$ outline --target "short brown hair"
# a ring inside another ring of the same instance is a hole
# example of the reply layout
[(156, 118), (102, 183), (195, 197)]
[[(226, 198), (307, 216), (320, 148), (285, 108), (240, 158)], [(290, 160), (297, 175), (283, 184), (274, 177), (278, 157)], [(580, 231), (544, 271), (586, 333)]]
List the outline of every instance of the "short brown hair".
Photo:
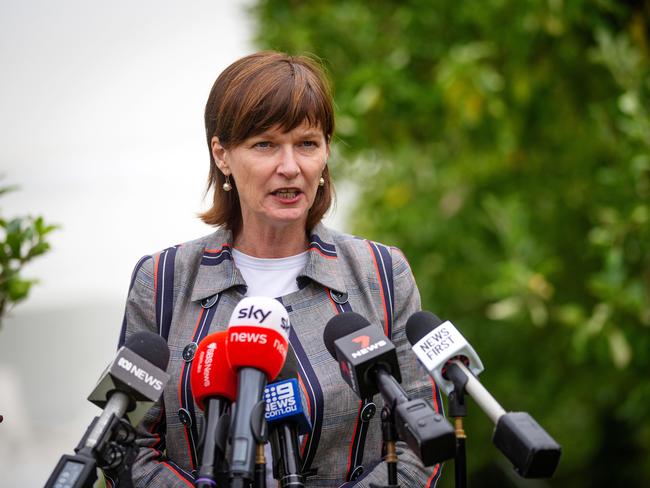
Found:
[[(222, 225), (232, 230), (235, 235), (241, 230), (242, 220), (240, 203), (234, 180), (231, 192), (224, 192), (221, 188), (225, 180), (223, 173), (217, 168), (211, 151), (211, 141), (214, 136), (218, 137), (220, 144), (226, 149), (237, 146), (249, 138), (260, 134), (276, 126), (287, 133), (306, 121), (311, 126), (322, 129), (326, 142), (330, 143), (334, 128), (333, 104), (328, 82), (323, 70), (317, 62), (306, 56), (290, 56), (280, 52), (263, 51), (242, 58), (232, 64), (221, 73), (213, 85), (205, 109), (205, 124), (207, 141), (210, 152), (210, 166), (207, 191), (214, 190), (212, 207), (199, 216), (208, 225)], [(307, 214), (307, 231), (320, 221), (332, 203), (333, 189), (327, 165), (322, 173), (326, 184), (319, 188), (314, 203)]]

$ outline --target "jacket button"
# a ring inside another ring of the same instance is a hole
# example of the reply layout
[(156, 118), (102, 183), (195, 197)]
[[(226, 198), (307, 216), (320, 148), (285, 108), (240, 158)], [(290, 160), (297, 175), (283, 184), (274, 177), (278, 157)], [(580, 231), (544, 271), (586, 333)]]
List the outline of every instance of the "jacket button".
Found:
[(191, 426), (192, 424), (192, 419), (190, 414), (188, 410), (184, 408), (182, 408), (178, 410), (178, 415), (179, 419), (183, 425), (187, 426)]
[(361, 411), (360, 416), (361, 421), (363, 422), (367, 422), (371, 420), (374, 416), (376, 412), (376, 406), (373, 402), (369, 402), (371, 403), (366, 404)]
[(334, 290), (330, 290), (329, 293), (331, 298), (335, 303), (339, 304), (343, 304), (347, 302), (348, 300), (348, 294), (345, 292), (338, 292)]
[(212, 307), (217, 301), (219, 295), (218, 293), (210, 297), (205, 298), (201, 300), (201, 306), (204, 308), (208, 309)]
[(356, 480), (362, 474), (364, 470), (363, 466), (357, 466), (353, 471), (350, 478), (351, 480), (352, 481)]
[(193, 359), (198, 346), (197, 345), (197, 344), (193, 342), (188, 344), (184, 347), (182, 354), (183, 359), (187, 362), (189, 362)]

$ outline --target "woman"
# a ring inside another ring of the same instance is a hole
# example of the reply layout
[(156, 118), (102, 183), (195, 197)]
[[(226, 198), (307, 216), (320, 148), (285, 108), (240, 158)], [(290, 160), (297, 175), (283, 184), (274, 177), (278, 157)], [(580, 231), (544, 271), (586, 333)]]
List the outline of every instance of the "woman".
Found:
[[(360, 402), (340, 376), (338, 365), (327, 352), (322, 337), (325, 324), (337, 313), (354, 310), (382, 328), (398, 347), (404, 387), (410, 395), (429, 397), (439, 411), (441, 400), (412, 354), (403, 329), (408, 316), (420, 309), (419, 294), (407, 262), (398, 250), (333, 231), (319, 223), (332, 201), (332, 188), (327, 163), (334, 126), (332, 101), (324, 75), (311, 59), (272, 52), (259, 52), (236, 61), (219, 76), (210, 93), (205, 112), (206, 137), (210, 152), (209, 188), (214, 190), (213, 205), (201, 218), (218, 229), (213, 234), (142, 258), (134, 270), (120, 341), (142, 329), (156, 331), (168, 340), (171, 355), (168, 370), (172, 378), (164, 393), (163, 400), (153, 407), (141, 427), (140, 450), (132, 472), (137, 486), (191, 487), (198, 456), (197, 445), (203, 419), (192, 398), (188, 373), (197, 343), (207, 334), (225, 328), (236, 304), (245, 296), (265, 295), (279, 298), (288, 310), (292, 327), (290, 342), (298, 360), (300, 381), (308, 400), (313, 429), (303, 440), (304, 471), (309, 474), (306, 486), (365, 486), (387, 483), (386, 466), (381, 461), (380, 411), (382, 404), (380, 396)], [(434, 486), (441, 468), (424, 468), (414, 454), (400, 442), (399, 483), (403, 486)]]

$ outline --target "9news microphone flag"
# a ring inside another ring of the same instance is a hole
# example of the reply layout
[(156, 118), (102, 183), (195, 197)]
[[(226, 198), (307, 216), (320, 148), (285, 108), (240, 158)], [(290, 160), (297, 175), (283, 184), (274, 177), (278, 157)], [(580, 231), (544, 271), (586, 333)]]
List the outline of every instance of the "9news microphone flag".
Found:
[[(310, 433), (311, 429), (311, 423), (305, 408), (306, 404), (296, 378), (291, 377), (268, 385), (265, 389), (266, 410), (265, 417), (269, 426), (270, 433), (269, 435), (273, 457), (273, 477), (279, 480), (280, 488), (294, 487), (298, 488), (304, 486), (304, 478), (301, 473), (301, 463), (299, 441), (298, 436)], [(290, 371), (289, 375), (296, 376), (296, 372)]]

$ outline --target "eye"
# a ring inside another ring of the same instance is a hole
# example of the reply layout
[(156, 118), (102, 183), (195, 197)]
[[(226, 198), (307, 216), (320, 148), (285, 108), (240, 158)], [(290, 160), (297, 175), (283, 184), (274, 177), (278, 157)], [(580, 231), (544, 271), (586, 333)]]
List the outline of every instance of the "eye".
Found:
[(254, 148), (265, 149), (272, 147), (272, 143), (269, 141), (259, 141), (253, 144), (253, 146)]
[(314, 140), (303, 140), (305, 141), (301, 141), (299, 145), (304, 148), (314, 148), (318, 147), (318, 142)]

